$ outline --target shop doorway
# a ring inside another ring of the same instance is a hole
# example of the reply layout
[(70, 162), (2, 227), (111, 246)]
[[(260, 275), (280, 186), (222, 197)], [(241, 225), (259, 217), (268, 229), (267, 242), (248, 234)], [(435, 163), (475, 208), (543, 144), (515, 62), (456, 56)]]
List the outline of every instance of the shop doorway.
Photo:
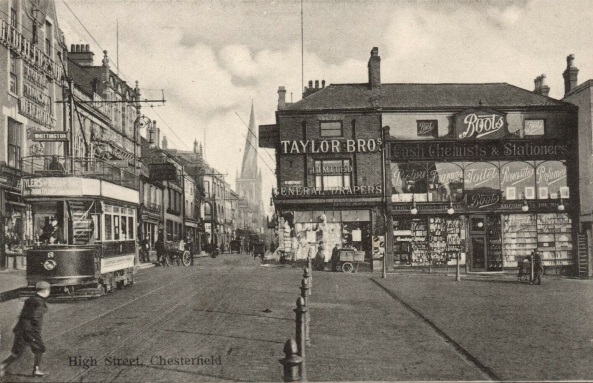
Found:
[(470, 267), (471, 271), (502, 271), (501, 226), (500, 215), (474, 215), (470, 217), (469, 227), (470, 245)]

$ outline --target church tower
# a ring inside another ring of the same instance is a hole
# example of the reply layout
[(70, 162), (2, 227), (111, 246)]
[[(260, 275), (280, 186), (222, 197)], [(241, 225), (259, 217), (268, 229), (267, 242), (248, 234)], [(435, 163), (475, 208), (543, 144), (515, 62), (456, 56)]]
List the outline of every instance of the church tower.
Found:
[(263, 224), (262, 219), (264, 212), (262, 198), (262, 184), (261, 171), (258, 166), (257, 157), (258, 140), (256, 126), (255, 122), (254, 107), (252, 102), (250, 118), (240, 175), (236, 181), (236, 189), (242, 201), (238, 207), (243, 210), (243, 214), (247, 214), (251, 216), (246, 222), (246, 229), (250, 229), (259, 232)]

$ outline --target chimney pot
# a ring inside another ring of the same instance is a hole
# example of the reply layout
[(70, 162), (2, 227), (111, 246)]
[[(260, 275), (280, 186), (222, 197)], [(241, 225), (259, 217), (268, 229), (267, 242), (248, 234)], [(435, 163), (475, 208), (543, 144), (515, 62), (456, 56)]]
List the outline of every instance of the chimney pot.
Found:
[(312, 88), (313, 86), (313, 81), (311, 80), (309, 80), (308, 83), (309, 88)]
[(378, 47), (373, 47), (371, 51), (371, 56), (368, 62), (368, 76), (369, 86), (371, 89), (380, 88), (381, 84), (380, 69), (380, 62), (381, 60), (378, 54)]
[(70, 52), (74, 52), (75, 50), (75, 44), (71, 44), (70, 51)]
[(87, 44), (85, 46), (85, 52), (89, 52), (90, 50), (90, 46), (91, 45)]
[(319, 80), (315, 80), (315, 89), (319, 89)]
[(326, 87), (325, 86), (325, 80), (322, 80), (322, 88)]

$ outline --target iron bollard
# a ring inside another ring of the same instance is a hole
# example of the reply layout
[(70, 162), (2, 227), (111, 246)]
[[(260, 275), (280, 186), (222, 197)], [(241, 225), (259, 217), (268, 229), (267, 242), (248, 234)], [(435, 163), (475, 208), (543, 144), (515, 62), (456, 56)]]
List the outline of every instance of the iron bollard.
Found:
[(297, 306), (294, 310), (296, 314), (296, 339), (299, 356), (302, 357), (301, 369), (300, 370), (301, 374), (301, 378), (304, 382), (307, 380), (306, 373), (306, 366), (305, 368), (306, 360), (305, 352), (306, 342), (306, 316), (308, 310), (304, 303), (304, 299), (301, 297), (299, 297), (296, 302)]
[(285, 344), (283, 351), (285, 355), (284, 359), (279, 359), (279, 361), (283, 366), (283, 378), (284, 382), (295, 382), (302, 381), (300, 371), (303, 360), (303, 358), (298, 355), (298, 349), (297, 342), (293, 339), (288, 339)]
[(308, 257), (307, 262), (307, 267), (310, 272), (309, 280), (310, 282), (310, 286), (312, 286), (312, 269), (313, 271), (312, 262), (312, 258), (310, 257)]
[(305, 328), (305, 344), (310, 347), (310, 336), (309, 334), (311, 314), (309, 310), (308, 311), (309, 303), (310, 289), (308, 284), (308, 280), (303, 277), (301, 285), (301, 296), (304, 301), (304, 306), (308, 309), (304, 316)]
[[(305, 267), (303, 275), (303, 278), (307, 280), (310, 288), (312, 287), (312, 281), (311, 277), (312, 273), (311, 273), (309, 268), (307, 267)], [(310, 290), (309, 295), (311, 295), (311, 291)]]

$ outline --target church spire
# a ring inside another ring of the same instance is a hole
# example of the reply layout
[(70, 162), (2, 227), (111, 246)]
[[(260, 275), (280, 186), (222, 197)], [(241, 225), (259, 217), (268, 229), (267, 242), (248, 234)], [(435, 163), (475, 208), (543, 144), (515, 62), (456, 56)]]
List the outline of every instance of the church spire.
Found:
[(250, 118), (244, 152), (241, 174), (241, 179), (256, 179), (257, 177), (258, 166), (257, 165), (257, 153), (258, 141), (256, 129), (254, 110), (253, 102), (252, 101)]

